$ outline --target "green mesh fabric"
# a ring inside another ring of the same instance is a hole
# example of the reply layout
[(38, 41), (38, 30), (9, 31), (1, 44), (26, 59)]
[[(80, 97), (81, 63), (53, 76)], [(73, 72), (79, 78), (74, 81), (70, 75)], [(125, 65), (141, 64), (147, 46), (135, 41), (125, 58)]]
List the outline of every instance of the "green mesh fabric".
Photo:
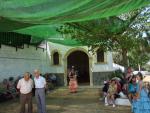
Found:
[(84, 46), (84, 45), (80, 43), (75, 40), (70, 38), (64, 38), (66, 39), (62, 38), (58, 39), (53, 38), (55, 39), (48, 39), (48, 41), (55, 43), (56, 43), (68, 46)]
[(28, 23), (33, 24), (54, 23), (54, 24), (58, 23), (71, 22), (88, 20), (105, 17), (116, 15), (135, 9), (146, 5), (150, 3), (150, 1), (148, 0), (0, 0), (0, 16), (11, 20), (16, 20), (16, 21)]
[(56, 34), (59, 34), (56, 30), (58, 26), (59, 25), (36, 25), (38, 26), (34, 26), (28, 27), (23, 29), (15, 30), (15, 32), (26, 34), (30, 35), (31, 33), (33, 36), (40, 37), (46, 39), (52, 37), (52, 38), (56, 37)]
[(57, 33), (55, 29), (59, 24), (62, 24), (68, 22), (73, 22), (84, 21), (101, 18), (117, 15), (133, 10), (139, 8), (146, 6), (150, 4), (150, 0), (0, 0), (0, 31), (13, 31), (25, 34), (33, 35), (34, 36), (48, 39), (52, 36)]

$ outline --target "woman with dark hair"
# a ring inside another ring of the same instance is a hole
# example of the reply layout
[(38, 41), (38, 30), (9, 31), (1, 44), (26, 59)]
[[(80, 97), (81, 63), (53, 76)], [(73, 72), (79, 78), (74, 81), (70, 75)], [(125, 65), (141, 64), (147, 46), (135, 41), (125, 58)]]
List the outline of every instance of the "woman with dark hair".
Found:
[(128, 86), (128, 97), (130, 101), (131, 103), (132, 101), (132, 100), (136, 95), (138, 86), (136, 82), (136, 77), (137, 76), (133, 75), (131, 80)]
[(72, 66), (72, 68), (70, 72), (69, 73), (69, 81), (70, 79), (69, 84), (69, 88), (71, 93), (76, 93), (77, 91), (78, 84), (77, 83), (77, 76), (75, 72), (74, 66)]
[(130, 67), (127, 68), (127, 73), (125, 74), (124, 81), (125, 83), (123, 85), (123, 91), (127, 96), (128, 94), (128, 86), (132, 78), (133, 74), (133, 69)]
[(132, 109), (134, 113), (150, 113), (150, 98), (148, 96), (148, 90), (144, 85), (143, 80), (142, 82), (143, 77), (141, 73), (140, 72), (137, 74), (138, 86), (137, 94), (133, 99), (132, 108), (134, 109)]

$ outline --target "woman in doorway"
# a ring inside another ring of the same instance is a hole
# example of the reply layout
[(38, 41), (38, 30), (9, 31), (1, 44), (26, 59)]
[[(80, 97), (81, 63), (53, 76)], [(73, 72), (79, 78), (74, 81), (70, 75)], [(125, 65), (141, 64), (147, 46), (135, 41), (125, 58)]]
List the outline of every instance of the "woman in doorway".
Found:
[(69, 73), (69, 88), (71, 93), (76, 93), (77, 91), (78, 84), (77, 83), (77, 76), (75, 72), (74, 66), (72, 66), (72, 68), (70, 72)]
[(143, 81), (142, 82), (143, 77), (141, 73), (140, 72), (137, 74), (138, 86), (138, 92), (136, 97), (134, 98), (132, 99), (134, 99), (132, 104), (133, 112), (136, 113), (150, 113), (150, 103), (149, 90), (148, 89), (150, 88), (145, 87)]

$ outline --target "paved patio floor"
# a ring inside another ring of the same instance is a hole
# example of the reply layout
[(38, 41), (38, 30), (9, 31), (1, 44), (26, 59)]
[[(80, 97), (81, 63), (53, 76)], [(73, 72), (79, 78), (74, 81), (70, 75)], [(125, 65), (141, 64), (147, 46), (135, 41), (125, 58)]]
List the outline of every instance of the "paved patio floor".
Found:
[[(79, 93), (73, 94), (69, 93), (68, 89), (64, 88), (59, 88), (52, 92), (47, 94), (46, 100), (47, 104), (47, 113), (131, 113), (130, 111), (130, 107), (124, 106), (118, 106), (115, 108), (114, 108), (111, 106), (104, 106), (103, 102), (101, 101), (100, 103), (99, 98), (99, 93), (98, 89), (84, 88), (80, 88), (78, 92)], [(16, 99), (8, 102), (0, 103), (0, 113), (19, 113), (19, 101), (20, 100)], [(35, 111), (32, 113), (37, 113), (36, 102), (35, 104), (35, 99), (33, 98), (34, 107), (33, 111)]]

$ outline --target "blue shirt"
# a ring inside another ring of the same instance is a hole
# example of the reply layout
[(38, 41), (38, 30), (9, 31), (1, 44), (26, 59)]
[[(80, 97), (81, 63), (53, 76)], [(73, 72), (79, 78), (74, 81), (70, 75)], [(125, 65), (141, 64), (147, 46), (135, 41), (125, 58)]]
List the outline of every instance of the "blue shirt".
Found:
[(46, 81), (44, 77), (40, 76), (38, 77), (40, 78), (36, 78), (35, 76), (34, 80), (35, 84), (35, 88), (45, 88), (46, 84)]

